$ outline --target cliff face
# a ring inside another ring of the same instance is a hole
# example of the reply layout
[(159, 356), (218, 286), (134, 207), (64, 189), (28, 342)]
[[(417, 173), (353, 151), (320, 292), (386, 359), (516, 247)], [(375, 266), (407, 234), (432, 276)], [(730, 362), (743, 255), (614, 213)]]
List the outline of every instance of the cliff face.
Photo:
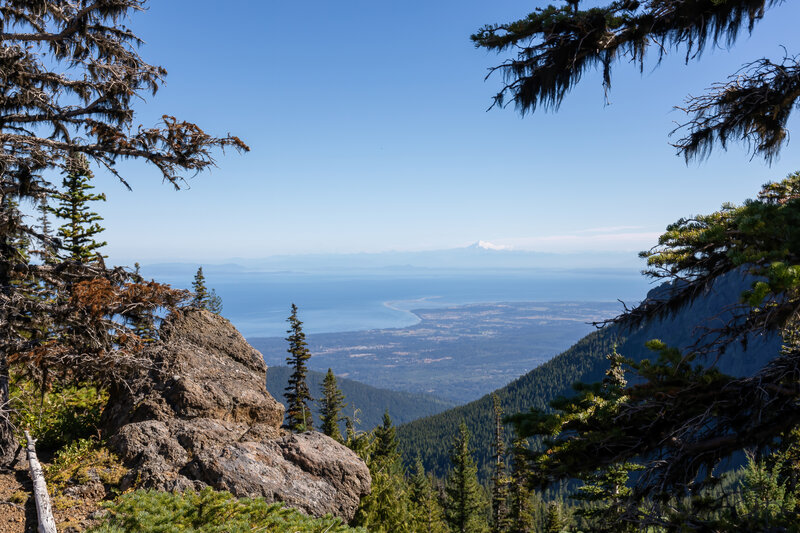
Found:
[(350, 521), (361, 497), (370, 491), (371, 480), (367, 466), (352, 451), (320, 433), (287, 434), (281, 427), (284, 407), (266, 392), (265, 383), (267, 369), (259, 352), (252, 348), (227, 320), (205, 311), (187, 310), (168, 321), (162, 328), (162, 342), (150, 350), (153, 367), (120, 389), (106, 411), (106, 427), (111, 445), (131, 469), (123, 483), (123, 488), (133, 485), (161, 490), (199, 489), (206, 485), (241, 496), (261, 496), (270, 501), (281, 501), (317, 517), (329, 513)]

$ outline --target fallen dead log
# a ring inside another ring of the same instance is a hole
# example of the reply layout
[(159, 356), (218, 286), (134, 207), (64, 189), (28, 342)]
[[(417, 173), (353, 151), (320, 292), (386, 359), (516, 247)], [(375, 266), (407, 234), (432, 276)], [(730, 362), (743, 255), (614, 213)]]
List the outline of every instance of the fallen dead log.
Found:
[(30, 473), (33, 484), (33, 490), (37, 512), (39, 533), (57, 533), (55, 521), (52, 512), (51, 504), (42, 469), (37, 457), (35, 447), (35, 442), (28, 431), (23, 431), (27, 441), (27, 456), (29, 464)]

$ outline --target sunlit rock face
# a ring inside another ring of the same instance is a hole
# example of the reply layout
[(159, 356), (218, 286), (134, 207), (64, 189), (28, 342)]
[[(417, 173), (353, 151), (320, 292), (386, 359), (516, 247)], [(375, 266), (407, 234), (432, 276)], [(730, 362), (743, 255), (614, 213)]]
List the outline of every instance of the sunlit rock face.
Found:
[(122, 483), (124, 488), (132, 486), (169, 490), (199, 489), (207, 485), (240, 496), (261, 496), (270, 501), (281, 501), (317, 517), (329, 513), (349, 521), (354, 516), (360, 498), (370, 491), (371, 479), (365, 463), (352, 451), (320, 433), (287, 434), (281, 427), (285, 408), (266, 391), (265, 380), (267, 368), (260, 353), (250, 346), (227, 320), (203, 310), (186, 310), (167, 321), (162, 327), (160, 343), (149, 350), (154, 366), (118, 389), (106, 411), (106, 429), (111, 444), (131, 470)]

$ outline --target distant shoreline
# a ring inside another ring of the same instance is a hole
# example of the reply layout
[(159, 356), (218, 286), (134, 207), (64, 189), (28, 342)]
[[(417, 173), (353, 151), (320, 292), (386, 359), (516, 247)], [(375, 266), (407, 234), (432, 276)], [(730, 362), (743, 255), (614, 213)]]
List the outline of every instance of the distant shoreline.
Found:
[[(319, 331), (306, 334), (307, 336), (324, 335), (351, 334), (389, 330), (399, 330), (417, 326), (425, 320), (419, 314), (425, 311), (439, 311), (451, 309), (456, 310), (474, 306), (499, 306), (540, 304), (544, 305), (561, 304), (580, 304), (615, 303), (615, 301), (606, 299), (598, 300), (524, 300), (476, 301), (460, 303), (437, 302), (441, 306), (419, 307), (411, 309), (405, 309), (399, 305), (405, 302), (423, 303), (440, 297), (440, 295), (407, 300), (393, 300), (382, 302), (382, 306), (399, 313), (413, 317), (413, 323), (396, 326), (379, 327), (332, 331)], [(283, 335), (266, 336), (262, 335), (248, 335), (246, 339), (282, 339)]]
[(294, 277), (245, 280), (239, 279), (217, 280), (213, 286), (223, 301), (223, 316), (229, 319), (246, 338), (285, 337), (288, 312), (291, 303), (297, 304), (306, 334), (338, 333), (403, 328), (419, 324), (419, 310), (478, 304), (494, 304), (506, 302), (612, 302), (620, 298), (629, 303), (638, 303), (650, 288), (641, 278), (611, 279), (603, 277), (555, 279), (533, 275), (529, 277), (488, 277), (370, 278), (331, 279), (326, 277)]
[[(409, 313), (422, 320), (417, 326), (378, 328), (359, 331), (311, 334), (305, 338), (313, 356), (309, 361), (309, 369), (323, 372), (331, 367), (337, 374), (375, 387), (415, 392), (426, 392), (459, 403), (468, 402), (502, 386), (558, 354), (595, 329), (591, 324), (618, 315), (620, 303), (611, 301), (595, 302), (568, 301), (550, 302), (543, 301), (476, 303), (458, 305), (448, 298), (446, 302), (438, 299), (391, 301), (385, 303), (401, 310), (404, 314), (390, 312), (410, 320)], [(262, 353), (268, 366), (283, 365), (286, 357), (286, 341), (280, 337), (260, 338), (250, 337), (250, 344)], [(388, 306), (380, 309), (388, 315)]]
[[(391, 300), (382, 302), (383, 306), (397, 312), (412, 316), (415, 322), (406, 326), (402, 326), (403, 328), (417, 325), (422, 322), (422, 318), (417, 314), (421, 309), (417, 308), (409, 309), (401, 307), (400, 304), (412, 302), (416, 304), (425, 302), (434, 299), (441, 298), (441, 296), (430, 296), (407, 300)], [(388, 328), (371, 328), (364, 330), (355, 330), (358, 331), (368, 331), (371, 329), (390, 329)]]

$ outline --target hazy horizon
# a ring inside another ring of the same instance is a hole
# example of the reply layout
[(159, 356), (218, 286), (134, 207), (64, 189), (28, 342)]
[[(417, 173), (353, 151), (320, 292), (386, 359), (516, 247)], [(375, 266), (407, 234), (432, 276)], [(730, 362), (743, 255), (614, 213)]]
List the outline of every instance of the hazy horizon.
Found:
[[(105, 170), (97, 169), (96, 185), (109, 199), (95, 208), (104, 218), (106, 253), (118, 263), (182, 260), (204, 261), (235, 257), (444, 249), (484, 240), (503, 246), (552, 252), (640, 251), (652, 247), (665, 227), (679, 218), (715, 211), (724, 202), (739, 203), (755, 195), (763, 182), (781, 178), (800, 167), (800, 155), (789, 146), (772, 166), (750, 156), (742, 145), (734, 142), (699, 165), (686, 165), (670, 144), (669, 132), (685, 117), (674, 107), (758, 57), (778, 55), (795, 40), (800, 5), (791, 1), (778, 5), (729, 51), (709, 48), (700, 60), (686, 64), (682, 52), (646, 60), (643, 72), (623, 61), (615, 68), (613, 89), (606, 96), (599, 72), (591, 73), (566, 97), (558, 113), (538, 113), (522, 119), (513, 108), (487, 110), (503, 81), (495, 76), (484, 82), (485, 70), (505, 58), (475, 49), (468, 36), (484, 25), (525, 15), (538, 5), (524, 0), (333, 4), (316, 0), (282, 3), (230, 0), (223, 9), (208, 0), (155, 2), (125, 24), (143, 38), (142, 57), (169, 70), (164, 87), (137, 107), (136, 120), (149, 127), (166, 114), (193, 121), (211, 135), (236, 134), (253, 149), (248, 154), (214, 154), (218, 168), (189, 179), (180, 193), (161, 181), (156, 170), (132, 161), (120, 161), (116, 168), (134, 188), (130, 192)], [(791, 131), (799, 119), (793, 116), (787, 126)]]

